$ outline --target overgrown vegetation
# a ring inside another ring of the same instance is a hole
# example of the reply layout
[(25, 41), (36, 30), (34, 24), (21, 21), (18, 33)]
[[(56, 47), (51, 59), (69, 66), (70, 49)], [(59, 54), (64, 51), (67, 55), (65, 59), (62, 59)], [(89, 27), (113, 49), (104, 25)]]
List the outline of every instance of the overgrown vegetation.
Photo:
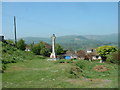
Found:
[(71, 66), (70, 73), (71, 74), (70, 78), (79, 78), (81, 73), (84, 71), (79, 67), (77, 66), (73, 66), (72, 68)]
[(117, 51), (108, 55), (107, 56), (107, 60), (105, 61), (109, 62), (120, 65), (120, 50)]
[(11, 46), (11, 45), (6, 43), (0, 42), (2, 45), (2, 59), (1, 57), (2, 65), (2, 70), (3, 72), (6, 68), (6, 64), (11, 63), (15, 63), (21, 61), (27, 60), (31, 60), (33, 57), (33, 56), (32, 52), (28, 52), (22, 51), (18, 49), (13, 46)]

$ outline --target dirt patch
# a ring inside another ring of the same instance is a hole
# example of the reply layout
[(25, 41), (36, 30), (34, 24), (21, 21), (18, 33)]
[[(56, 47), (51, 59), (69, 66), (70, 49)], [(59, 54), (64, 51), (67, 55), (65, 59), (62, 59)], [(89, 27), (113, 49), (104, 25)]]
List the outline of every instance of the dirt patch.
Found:
[(107, 80), (99, 79), (88, 79), (86, 78), (81, 80), (77, 79), (70, 79), (66, 80), (66, 82), (70, 82), (69, 83), (78, 85), (85, 86), (87, 85), (89, 87), (87, 88), (92, 87), (105, 87), (103, 86), (109, 83), (111, 83), (111, 80)]
[(5, 70), (5, 72), (9, 72), (22, 71), (27, 69), (23, 67), (14, 66), (9, 69)]
[(109, 69), (103, 65), (98, 65), (93, 68), (95, 71), (102, 72), (108, 71)]
[(98, 82), (99, 83), (105, 81), (101, 79), (86, 79), (88, 78), (80, 80), (78, 79), (69, 79), (65, 81), (73, 83), (82, 82)]

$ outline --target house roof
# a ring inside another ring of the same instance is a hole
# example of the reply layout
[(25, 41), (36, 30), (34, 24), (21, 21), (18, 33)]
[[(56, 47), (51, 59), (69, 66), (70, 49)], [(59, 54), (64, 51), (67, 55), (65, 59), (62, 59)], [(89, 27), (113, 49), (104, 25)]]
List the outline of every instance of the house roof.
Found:
[(28, 44), (26, 47), (26, 48), (30, 49), (31, 48)]
[(63, 55), (66, 56), (76, 56), (75, 52), (73, 51), (67, 50), (69, 51), (65, 51), (67, 52)]
[(45, 47), (49, 49), (51, 49), (52, 46), (45, 42), (43, 43), (45, 43)]

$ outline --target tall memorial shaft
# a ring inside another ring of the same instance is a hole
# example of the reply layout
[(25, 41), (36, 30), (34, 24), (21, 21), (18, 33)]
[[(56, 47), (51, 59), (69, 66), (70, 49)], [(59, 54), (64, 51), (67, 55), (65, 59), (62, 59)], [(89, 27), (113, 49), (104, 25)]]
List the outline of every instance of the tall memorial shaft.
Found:
[(51, 36), (52, 40), (52, 52), (50, 56), (51, 59), (56, 59), (55, 50), (55, 40), (56, 38), (54, 33), (52, 37)]

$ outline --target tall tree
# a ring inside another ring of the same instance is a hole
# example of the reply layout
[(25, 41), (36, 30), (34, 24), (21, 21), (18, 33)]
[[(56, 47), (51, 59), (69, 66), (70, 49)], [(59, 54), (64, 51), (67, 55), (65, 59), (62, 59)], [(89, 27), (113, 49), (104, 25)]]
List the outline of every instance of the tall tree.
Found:
[(26, 49), (26, 45), (24, 40), (22, 39), (20, 39), (17, 43), (17, 48), (21, 50), (25, 50)]

